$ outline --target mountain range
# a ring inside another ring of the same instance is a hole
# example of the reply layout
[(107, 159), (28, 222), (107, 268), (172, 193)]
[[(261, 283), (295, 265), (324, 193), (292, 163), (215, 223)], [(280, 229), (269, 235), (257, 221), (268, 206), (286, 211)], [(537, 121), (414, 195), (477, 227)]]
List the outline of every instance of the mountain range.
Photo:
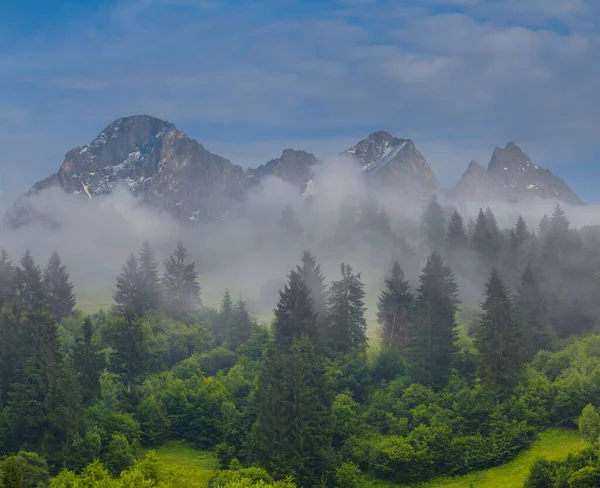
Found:
[[(69, 150), (57, 173), (37, 183), (23, 197), (19, 198), (3, 218), (3, 225), (15, 229), (40, 220), (51, 223), (52, 217), (32, 210), (28, 203), (30, 197), (55, 186), (77, 198), (89, 199), (110, 193), (119, 185), (124, 186), (147, 203), (165, 210), (182, 221), (209, 221), (218, 219), (227, 213), (233, 202), (240, 201), (246, 193), (258, 185), (267, 177), (277, 177), (298, 187), (302, 192), (313, 184), (314, 168), (321, 163), (314, 155), (301, 150), (285, 149), (280, 156), (256, 168), (245, 169), (225, 158), (212, 153), (170, 123), (147, 115), (137, 115), (118, 119), (106, 127), (90, 144)], [(574, 205), (583, 205), (582, 201), (567, 184), (550, 172), (537, 166), (511, 141), (504, 149), (496, 147), (486, 169), (473, 160), (456, 186), (451, 189), (442, 189), (434, 172), (411, 140), (395, 137), (384, 131), (376, 131), (341, 154), (358, 165), (365, 178), (403, 190), (443, 194), (449, 198), (471, 200), (483, 203), (495, 199), (514, 202), (532, 198), (550, 199)]]

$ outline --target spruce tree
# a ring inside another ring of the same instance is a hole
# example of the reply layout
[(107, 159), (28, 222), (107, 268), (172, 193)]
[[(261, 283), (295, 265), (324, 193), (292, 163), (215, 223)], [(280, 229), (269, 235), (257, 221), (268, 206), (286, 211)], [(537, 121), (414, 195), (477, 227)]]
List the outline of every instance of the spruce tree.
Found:
[(116, 289), (113, 296), (117, 310), (121, 313), (132, 312), (138, 314), (143, 313), (142, 281), (137, 259), (132, 253), (127, 260), (126, 264), (123, 266), (121, 274), (116, 278)]
[(148, 241), (145, 241), (142, 246), (138, 260), (141, 288), (141, 304), (143, 311), (160, 309), (161, 297), (161, 285), (159, 275), (159, 267), (154, 250)]
[(403, 349), (408, 346), (410, 338), (409, 322), (410, 324), (409, 312), (412, 306), (414, 296), (410, 289), (410, 285), (405, 279), (404, 273), (399, 264), (395, 261), (388, 275), (384, 280), (385, 287), (381, 292), (378, 301), (378, 306), (377, 319), (380, 326), (380, 336), (384, 347), (394, 346), (398, 349)]
[(56, 321), (60, 323), (63, 318), (71, 316), (73, 314), (76, 301), (75, 295), (73, 292), (73, 284), (71, 283), (69, 275), (66, 270), (66, 266), (62, 264), (61, 260), (57, 252), (53, 252), (43, 273), (43, 283), (45, 295), (45, 299), (48, 306), (48, 311), (52, 314)]
[(443, 207), (439, 203), (435, 194), (430, 201), (423, 215), (423, 224), (425, 231), (426, 241), (429, 248), (432, 251), (442, 252), (446, 237), (446, 224)]
[(200, 286), (197, 281), (197, 273), (195, 269), (195, 263), (185, 263), (188, 253), (182, 241), (178, 241), (175, 249), (163, 264), (165, 268), (162, 282), (163, 284), (165, 303), (165, 310), (169, 315), (177, 317), (196, 310), (201, 306), (200, 291)]
[(319, 315), (319, 319), (323, 319), (325, 315), (327, 295), (327, 287), (325, 283), (325, 278), (321, 270), (320, 264), (317, 264), (315, 257), (309, 251), (304, 251), (302, 258), (302, 265), (297, 267), (297, 271), (300, 276), (310, 291), (313, 302), (315, 312)]
[(74, 369), (79, 375), (84, 394), (83, 400), (86, 405), (90, 405), (100, 396), (100, 376), (105, 366), (105, 362), (101, 347), (93, 341), (93, 325), (89, 316), (84, 319), (80, 334), (77, 338), (73, 350), (73, 355), (72, 359)]
[(555, 338), (551, 326), (548, 299), (542, 291), (539, 282), (540, 277), (539, 273), (535, 273), (532, 267), (528, 265), (524, 270), (517, 288), (516, 307), (516, 316), (521, 325), (523, 334), (522, 341), (522, 346), (526, 359), (531, 360), (538, 350), (552, 350)]
[(450, 253), (458, 253), (466, 249), (468, 244), (467, 235), (462, 216), (456, 211), (455, 211), (451, 217), (446, 238), (447, 242), (447, 247)]
[(275, 343), (277, 347), (280, 351), (289, 351), (293, 343), (296, 338), (305, 335), (316, 343), (319, 341), (317, 323), (317, 317), (313, 307), (313, 302), (311, 298), (311, 293), (297, 271), (291, 271), (288, 276), (288, 281), (283, 290), (279, 290), (279, 300), (277, 306), (274, 311), (275, 318), (273, 324), (273, 331)]
[(493, 266), (497, 263), (502, 245), (501, 237), (495, 217), (490, 208), (488, 207), (485, 212), (481, 208), (476, 221), (471, 244), (472, 248), (479, 256), (482, 262), (486, 266)]
[(446, 384), (449, 377), (452, 363), (454, 356), (457, 351), (457, 331), (456, 314), (458, 290), (451, 269), (445, 265), (440, 255), (434, 252), (428, 259), (426, 266), (422, 270), (419, 286), (411, 313), (412, 319), (410, 334), (409, 356), (411, 361), (414, 380), (419, 383), (436, 388), (441, 388)]
[(500, 398), (506, 397), (518, 383), (524, 362), (523, 339), (522, 328), (515, 318), (511, 298), (497, 270), (493, 268), (488, 281), (485, 286), (485, 299), (481, 306), (482, 314), (475, 330), (474, 345), (479, 353), (478, 363), (479, 375), (482, 381), (490, 391)]
[(16, 269), (15, 278), (15, 287), (21, 305), (25, 311), (41, 311), (46, 307), (43, 283), (42, 280), (42, 273), (40, 269), (36, 264), (29, 250), (27, 250), (21, 260), (21, 267)]
[(241, 345), (249, 341), (253, 330), (253, 322), (247, 310), (246, 303), (240, 296), (234, 307), (232, 315), (233, 319), (229, 331), (227, 341), (230, 346), (234, 350), (236, 349)]
[(218, 317), (215, 323), (216, 327), (214, 331), (214, 335), (218, 346), (220, 345), (229, 337), (234, 319), (234, 302), (228, 289), (226, 289), (222, 299)]
[(350, 265), (341, 264), (341, 279), (331, 284), (327, 302), (327, 317), (328, 321), (327, 338), (328, 346), (334, 351), (342, 353), (359, 352), (365, 352), (367, 344), (365, 312), (366, 308), (364, 302), (364, 286), (361, 280), (361, 275), (354, 273)]
[(3, 247), (0, 251), (0, 307), (4, 305), (8, 305), (12, 303), (15, 295), (14, 290), (15, 268), (12, 263), (6, 250)]
[(330, 475), (328, 448), (331, 442), (331, 402), (322, 358), (318, 355), (312, 342), (306, 335), (296, 339), (288, 352), (283, 353), (275, 349), (270, 350), (266, 357), (259, 377), (256, 398), (257, 419), (253, 431), (254, 454), (262, 466), (277, 478), (281, 478), (292, 475), (298, 486), (319, 486), (323, 478)]
[(18, 309), (7, 309), (0, 312), (0, 401), (5, 404), (9, 393), (14, 385), (22, 381), (22, 374), (31, 351), (33, 341), (31, 328), (26, 320), (24, 315), (20, 313)]

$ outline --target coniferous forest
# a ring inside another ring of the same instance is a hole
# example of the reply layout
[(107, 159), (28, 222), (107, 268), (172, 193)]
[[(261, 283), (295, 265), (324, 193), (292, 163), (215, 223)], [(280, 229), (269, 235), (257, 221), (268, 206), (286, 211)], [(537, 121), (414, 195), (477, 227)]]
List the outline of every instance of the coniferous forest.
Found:
[[(443, 476), (461, 475), (505, 464), (530, 447), (540, 433), (552, 427), (578, 429), (587, 446), (583, 452), (558, 461), (540, 459), (532, 464), (525, 487), (600, 487), (600, 335), (596, 335), (600, 314), (600, 233), (594, 228), (574, 228), (559, 205), (533, 229), (520, 217), (511, 228), (500, 228), (491, 209), (482, 209), (475, 220), (467, 221), (456, 211), (448, 212), (433, 198), (422, 216), (421, 229), (428, 256), (413, 273), (411, 260), (391, 261), (377, 293), (376, 325), (367, 323), (366, 291), (359, 267), (349, 262), (339, 263), (337, 275), (325, 277), (319, 258), (306, 250), (273, 300), (273, 322), (261, 324), (250, 313), (244, 298), (222, 289), (222, 302), (214, 307), (204, 303), (197, 269), (184, 242), (177, 242), (165, 260), (159, 259), (148, 241), (126, 258), (114, 284), (114, 307), (87, 315), (77, 309), (76, 292), (66, 266), (56, 252), (41, 264), (24, 248), (21, 256), (0, 255), (0, 487), (49, 487), (56, 488), (111, 487), (358, 487), (417, 484)], [(174, 440), (215, 456), (219, 466), (207, 483), (186, 471), (165, 466), (152, 449)], [(388, 224), (382, 210), (375, 208), (362, 231), (371, 238)], [(418, 253), (395, 236), (386, 243), (404, 257)], [(477, 289), (478, 303), (464, 303)]]

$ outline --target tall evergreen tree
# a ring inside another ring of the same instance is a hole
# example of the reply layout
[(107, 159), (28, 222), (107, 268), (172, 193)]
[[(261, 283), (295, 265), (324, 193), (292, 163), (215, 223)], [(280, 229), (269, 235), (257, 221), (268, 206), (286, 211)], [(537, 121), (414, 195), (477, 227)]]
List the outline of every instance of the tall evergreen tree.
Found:
[(466, 249), (468, 243), (467, 234), (462, 217), (456, 210), (451, 217), (446, 238), (447, 242), (447, 247), (450, 253), (457, 253)]
[(34, 259), (28, 249), (21, 260), (21, 267), (17, 268), (15, 274), (15, 288), (22, 307), (26, 311), (39, 311), (45, 309), (46, 305), (45, 300), (44, 289), (42, 279), (42, 273), (40, 269), (36, 264)]
[(77, 338), (73, 350), (73, 366), (79, 377), (84, 393), (83, 400), (86, 405), (90, 405), (100, 396), (100, 376), (105, 366), (104, 356), (100, 346), (93, 341), (93, 325), (89, 316), (84, 319), (80, 334)]
[(394, 346), (399, 349), (403, 349), (408, 346), (410, 338), (410, 324), (409, 312), (412, 306), (414, 296), (410, 289), (410, 285), (405, 279), (404, 273), (399, 264), (395, 261), (387, 277), (384, 279), (385, 287), (381, 292), (378, 301), (378, 306), (377, 319), (380, 326), (380, 336), (384, 347)]
[(281, 351), (288, 351), (291, 347), (295, 339), (304, 335), (308, 337), (316, 343), (319, 339), (317, 324), (317, 317), (313, 307), (313, 303), (310, 291), (296, 270), (289, 273), (288, 281), (283, 290), (279, 290), (279, 300), (274, 312), (275, 317), (273, 325), (274, 338), (277, 348)]
[(110, 321), (105, 332), (108, 344), (113, 348), (113, 357), (112, 362), (115, 372), (121, 374), (125, 381), (129, 392), (131, 388), (131, 384), (138, 380), (144, 373), (148, 362), (148, 358), (147, 339), (144, 330), (142, 320), (132, 312), (129, 311)]
[(343, 353), (356, 352), (365, 352), (367, 344), (364, 296), (364, 286), (361, 280), (361, 275), (354, 273), (350, 265), (341, 264), (341, 279), (331, 284), (327, 302), (327, 315), (329, 326), (327, 332), (329, 346), (334, 351)]
[(222, 344), (228, 337), (230, 333), (234, 319), (234, 302), (228, 289), (226, 289), (221, 302), (218, 318), (215, 322), (216, 327), (214, 333), (215, 338), (218, 345)]
[(412, 369), (415, 381), (424, 385), (440, 388), (445, 385), (450, 375), (451, 366), (454, 356), (457, 351), (457, 331), (456, 314), (458, 290), (451, 269), (445, 265), (440, 255), (434, 252), (428, 259), (426, 266), (422, 270), (419, 287), (416, 294), (412, 314), (409, 355), (412, 365)]
[(253, 322), (247, 310), (246, 303), (241, 296), (235, 304), (232, 315), (233, 319), (228, 334), (227, 341), (231, 348), (235, 350), (241, 345), (248, 342), (252, 334), (253, 328)]
[(326, 308), (327, 292), (327, 287), (325, 283), (325, 278), (321, 270), (320, 264), (317, 264), (315, 257), (309, 251), (304, 251), (302, 258), (302, 265), (297, 267), (297, 271), (300, 276), (310, 291), (313, 302), (315, 312), (319, 315), (319, 319), (324, 318)]
[(427, 244), (431, 251), (435, 251), (442, 252), (446, 238), (446, 224), (443, 207), (439, 203), (435, 194), (430, 201), (423, 215), (423, 223)]
[(116, 303), (116, 307), (119, 312), (124, 313), (131, 311), (137, 314), (143, 313), (143, 303), (142, 280), (137, 259), (132, 253), (128, 259), (116, 281), (116, 289), (113, 298)]
[(143, 311), (159, 309), (161, 301), (161, 285), (159, 275), (159, 267), (154, 250), (148, 241), (145, 241), (141, 248), (138, 262), (141, 287), (141, 304)]
[(6, 309), (0, 312), (0, 400), (4, 405), (8, 398), (8, 394), (12, 389), (14, 385), (22, 381), (22, 375), (32, 348), (33, 341), (31, 328), (26, 320), (24, 315), (20, 313), (18, 309)]
[(15, 268), (12, 263), (6, 250), (3, 247), (0, 251), (0, 306), (12, 303), (14, 299), (14, 290)]
[(48, 306), (48, 311), (52, 314), (56, 321), (60, 323), (63, 318), (71, 316), (73, 314), (76, 301), (75, 295), (73, 291), (73, 284), (71, 283), (69, 275), (66, 270), (66, 266), (62, 264), (61, 259), (57, 252), (53, 252), (43, 273), (43, 283), (46, 302)]
[(501, 238), (495, 217), (489, 208), (484, 212), (481, 208), (476, 221), (471, 244), (473, 250), (478, 254), (485, 265), (492, 266), (496, 263), (499, 256), (501, 245)]
[(50, 314), (45, 312), (33, 312), (27, 317), (26, 326), (32, 330), (33, 344), (21, 382), (15, 385), (11, 393), (6, 412), (11, 431), (11, 439), (20, 444), (12, 448), (20, 447), (29, 450), (39, 449), (43, 444), (43, 440), (50, 427), (52, 415), (57, 407), (59, 398), (58, 385), (61, 377), (62, 367), (62, 360), (58, 335), (58, 329), (56, 323)]
[(540, 277), (539, 274), (535, 273), (532, 267), (528, 265), (524, 270), (517, 288), (516, 307), (516, 316), (521, 325), (522, 331), (522, 346), (526, 359), (531, 360), (538, 350), (551, 350), (555, 339), (551, 326), (548, 299), (542, 291), (539, 281)]
[(201, 306), (200, 291), (200, 286), (197, 280), (197, 273), (195, 269), (195, 263), (185, 263), (188, 253), (182, 241), (178, 241), (175, 249), (164, 264), (165, 269), (163, 279), (163, 285), (166, 311), (171, 315), (176, 316), (182, 315), (196, 310)]
[(504, 397), (510, 393), (517, 383), (524, 363), (523, 336), (521, 327), (515, 318), (513, 310), (513, 305), (508, 292), (498, 272), (493, 268), (485, 288), (485, 299), (482, 305), (482, 314), (475, 331), (474, 347), (479, 351), (479, 375), (485, 385), (495, 394), (499, 397)]
[(316, 353), (315, 346), (307, 336), (296, 338), (289, 352), (285, 353), (273, 349), (267, 354), (259, 378), (256, 399), (257, 418), (253, 431), (255, 454), (261, 465), (278, 478), (291, 475), (299, 486), (319, 486), (322, 479), (330, 474), (328, 447), (331, 442), (331, 402), (322, 358)]

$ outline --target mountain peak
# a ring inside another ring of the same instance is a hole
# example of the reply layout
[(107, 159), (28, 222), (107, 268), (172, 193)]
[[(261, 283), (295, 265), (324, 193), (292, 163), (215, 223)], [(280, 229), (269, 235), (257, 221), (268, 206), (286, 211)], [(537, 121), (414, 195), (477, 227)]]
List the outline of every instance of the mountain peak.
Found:
[(320, 162), (314, 155), (303, 150), (296, 150), (289, 148), (285, 148), (279, 158), (273, 159), (262, 165), (254, 169), (248, 169), (247, 173), (251, 183), (257, 184), (264, 178), (270, 176), (275, 176), (289, 183), (296, 185), (304, 192), (308, 183), (312, 178), (312, 168)]
[(385, 131), (375, 131), (351, 148), (341, 154), (351, 155), (358, 160), (363, 171), (369, 174), (377, 174), (382, 181), (404, 187), (410, 186), (425, 187), (432, 189), (437, 189), (439, 185), (435, 175), (424, 158), (410, 139), (398, 138)]

